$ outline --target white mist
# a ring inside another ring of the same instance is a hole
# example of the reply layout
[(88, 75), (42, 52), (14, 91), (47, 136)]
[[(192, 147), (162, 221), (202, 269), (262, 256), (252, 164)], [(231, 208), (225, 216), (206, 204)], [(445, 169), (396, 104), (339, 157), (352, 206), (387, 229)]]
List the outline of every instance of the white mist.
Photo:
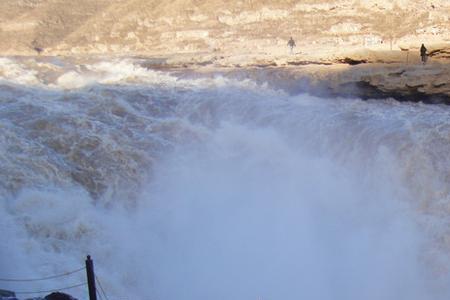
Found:
[(160, 166), (158, 179), (153, 184), (146, 203), (136, 217), (135, 226), (117, 234), (118, 241), (123, 240), (120, 252), (129, 254), (139, 267), (131, 275), (136, 283), (136, 292), (151, 299), (421, 299), (427, 298), (426, 268), (420, 260), (421, 236), (406, 207), (396, 196), (394, 183), (368, 174), (366, 178), (360, 178), (342, 169), (326, 158), (309, 157), (290, 146), (272, 130), (249, 129), (232, 125), (225, 125), (218, 130), (207, 144), (180, 150)]
[[(88, 75), (69, 71), (44, 88), (27, 88), (39, 77), (7, 61), (7, 68), (28, 74), (22, 81), (9, 83), (1, 103), (5, 115), (0, 120), (2, 132), (0, 147), (1, 166), (25, 175), (20, 191), (1, 190), (4, 201), (0, 213), (0, 228), (8, 243), (0, 248), (0, 277), (31, 278), (66, 272), (83, 265), (86, 254), (92, 255), (98, 276), (111, 299), (187, 300), (296, 299), (328, 300), (391, 299), (444, 299), (449, 290), (441, 284), (449, 275), (436, 276), (430, 257), (434, 258), (431, 230), (419, 226), (425, 218), (417, 208), (423, 199), (430, 201), (448, 195), (445, 182), (448, 162), (442, 153), (448, 153), (449, 111), (436, 106), (401, 104), (391, 101), (365, 102), (355, 99), (318, 99), (305, 95), (291, 96), (248, 80), (240, 81), (225, 78), (181, 79), (135, 66), (129, 62), (94, 64)], [(74, 168), (89, 169), (90, 164), (77, 165), (65, 155), (56, 156), (43, 140), (34, 141), (45, 134), (51, 139), (56, 133), (76, 147), (92, 136), (100, 141), (97, 149), (79, 149), (81, 158), (101, 150), (103, 154), (98, 156), (98, 179), (109, 188), (100, 198), (94, 199), (68, 175)], [(23, 286), (10, 283), (1, 286), (15, 290), (37, 290), (66, 286), (84, 281), (84, 274), (51, 283), (39, 282)], [(45, 118), (49, 123), (36, 134), (33, 119)], [(152, 166), (150, 179), (144, 180), (146, 170), (139, 169), (139, 160)], [(82, 300), (88, 296), (85, 288), (68, 291)], [(440, 219), (436, 228), (445, 228), (445, 216)], [(11, 154), (8, 149), (22, 149), (24, 154)], [(7, 184), (12, 179), (5, 172), (0, 174)], [(136, 182), (132, 187), (123, 186), (123, 182)], [(33, 109), (23, 116), (24, 107)], [(134, 196), (126, 197), (131, 188)]]

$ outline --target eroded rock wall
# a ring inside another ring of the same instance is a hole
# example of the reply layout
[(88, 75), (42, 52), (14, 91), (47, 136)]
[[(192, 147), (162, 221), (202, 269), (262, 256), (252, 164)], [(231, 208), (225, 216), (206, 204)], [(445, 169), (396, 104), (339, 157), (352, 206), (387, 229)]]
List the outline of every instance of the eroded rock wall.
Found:
[(91, 54), (98, 53), (127, 54), (160, 54), (190, 52), (258, 53), (284, 53), (288, 36), (294, 36), (299, 49), (319, 48), (366, 47), (384, 46), (388, 43), (399, 44), (416, 44), (420, 41), (441, 42), (450, 41), (450, 2), (446, 0), (406, 0), (384, 1), (369, 0), (297, 1), (285, 0), (279, 1), (257, 0), (228, 1), (208, 0), (180, 0), (170, 1), (148, 0), (11, 0), (0, 2), (0, 54), (34, 54), (37, 50), (47, 54)]

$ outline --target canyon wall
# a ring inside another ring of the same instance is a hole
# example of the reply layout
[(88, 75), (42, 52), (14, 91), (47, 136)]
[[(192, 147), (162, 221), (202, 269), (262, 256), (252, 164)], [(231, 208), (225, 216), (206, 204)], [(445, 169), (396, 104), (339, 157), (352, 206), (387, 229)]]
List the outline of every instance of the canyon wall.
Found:
[(49, 55), (105, 54), (132, 55), (162, 55), (178, 53), (275, 54), (285, 53), (287, 41), (291, 35), (297, 42), (297, 49), (312, 53), (331, 51), (358, 48), (379, 48), (418, 47), (422, 43), (441, 43), (450, 42), (450, 2), (446, 0), (396, 0), (388, 1), (364, 0), (304, 1), (284, 0), (274, 1), (260, 0), (225, 1), (213, 0), (177, 0), (171, 1), (149, 0), (79, 0), (75, 1), (61, 0), (9, 0), (0, 2), (0, 54), (7, 55), (27, 54), (32, 55), (38, 52)]

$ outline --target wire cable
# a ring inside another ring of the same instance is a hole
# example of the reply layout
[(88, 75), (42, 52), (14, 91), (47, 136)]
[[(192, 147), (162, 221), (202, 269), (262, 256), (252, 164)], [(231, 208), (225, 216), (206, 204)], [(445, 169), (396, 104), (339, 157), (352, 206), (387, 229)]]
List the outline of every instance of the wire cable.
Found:
[(100, 290), (96, 290), (96, 292), (98, 299), (103, 300), (103, 298), (100, 292), (98, 291)]
[(100, 288), (100, 289), (104, 296), (106, 300), (109, 300), (100, 282), (100, 281), (96, 275), (95, 276), (96, 282), (97, 282)]
[(72, 271), (60, 274), (47, 277), (31, 279), (12, 279), (0, 278), (0, 281), (9, 282), (26, 282), (39, 281), (52, 279), (70, 275), (78, 272), (85, 269), (85, 267)]
[(75, 285), (66, 287), (55, 289), (46, 290), (36, 291), (25, 291), (15, 292), (15, 294), (40, 294), (44, 293), (55, 292), (63, 290), (66, 290), (82, 286), (86, 285), (88, 283), (84, 282), (86, 283), (82, 283)]

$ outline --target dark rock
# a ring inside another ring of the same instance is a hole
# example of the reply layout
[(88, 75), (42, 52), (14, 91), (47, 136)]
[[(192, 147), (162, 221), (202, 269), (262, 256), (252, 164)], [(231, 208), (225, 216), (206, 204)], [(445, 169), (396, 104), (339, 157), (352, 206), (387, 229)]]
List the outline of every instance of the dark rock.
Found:
[(367, 63), (367, 60), (364, 59), (358, 60), (347, 57), (343, 59), (339, 59), (338, 62), (347, 64), (352, 65), (357, 65), (363, 63)]
[(0, 289), (0, 300), (17, 300), (15, 293), (15, 292), (7, 290), (4, 290)]
[(332, 63), (330, 62), (311, 61), (310, 61), (287, 61), (287, 64), (290, 65), (298, 66), (299, 65), (332, 65)]
[(353, 82), (341, 84), (337, 90), (335, 89), (330, 92), (329, 96), (352, 97), (358, 97), (365, 100), (370, 99), (380, 99), (393, 98), (398, 101), (403, 102), (421, 102), (429, 104), (450, 104), (450, 97), (444, 94), (429, 94), (419, 91), (421, 85), (413, 86), (407, 86), (403, 89), (391, 90), (384, 90), (377, 86), (365, 81), (356, 81), (358, 82)]
[(46, 296), (45, 297), (44, 299), (47, 300), (78, 300), (67, 294), (59, 292), (54, 292)]
[(431, 57), (435, 57), (433, 56), (444, 58), (449, 58), (450, 52), (450, 47), (446, 47), (448, 48), (442, 48), (434, 49), (430, 51), (429, 50), (428, 56)]
[(274, 62), (269, 62), (265, 63), (260, 63), (248, 65), (251, 67), (260, 67), (258, 68), (273, 67), (278, 65)]

